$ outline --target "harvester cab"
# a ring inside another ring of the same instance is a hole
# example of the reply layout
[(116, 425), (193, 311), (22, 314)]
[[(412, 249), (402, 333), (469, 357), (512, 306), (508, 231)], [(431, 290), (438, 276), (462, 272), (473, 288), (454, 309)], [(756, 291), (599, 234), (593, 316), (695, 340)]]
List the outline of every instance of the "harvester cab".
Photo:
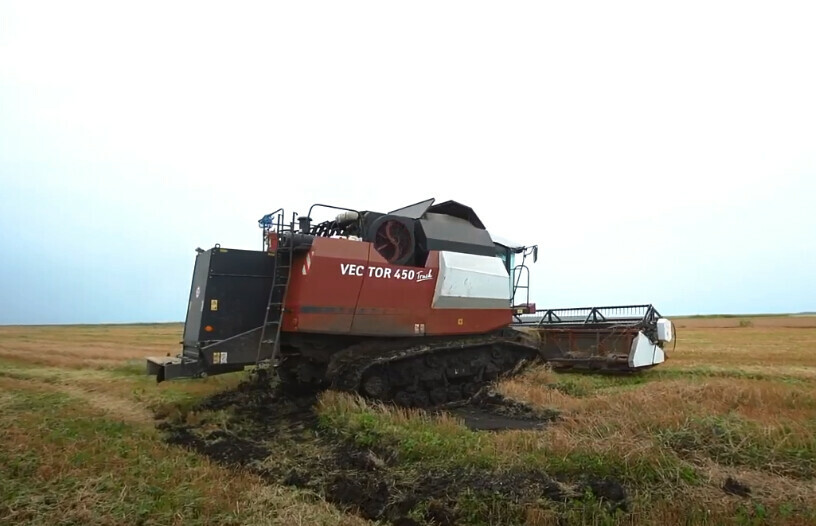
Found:
[[(538, 247), (517, 244), (491, 235), (472, 208), (451, 200), (439, 204), (430, 199), (386, 213), (315, 204), (304, 217), (279, 210), (261, 217), (262, 250), (235, 250), (218, 246), (196, 253), (180, 355), (147, 358), (147, 371), (160, 381), (240, 371), (248, 366), (273, 367), (283, 387), (295, 390), (337, 388), (404, 405), (419, 406), (464, 398), (500, 376), (517, 372), (526, 364), (545, 361), (557, 368), (634, 371), (654, 366), (665, 360), (664, 345), (672, 339), (671, 326), (651, 305), (579, 309), (538, 309), (530, 300), (530, 261), (538, 260)], [(333, 217), (317, 223), (312, 219), (315, 209), (330, 210)]]

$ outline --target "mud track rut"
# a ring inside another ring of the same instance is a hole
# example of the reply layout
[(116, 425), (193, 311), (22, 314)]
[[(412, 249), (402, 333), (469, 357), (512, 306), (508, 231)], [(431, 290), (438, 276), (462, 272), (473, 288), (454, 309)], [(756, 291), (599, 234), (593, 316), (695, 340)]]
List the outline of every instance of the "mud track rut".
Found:
[[(367, 518), (403, 525), (419, 524), (408, 515), (420, 505), (424, 511), (424, 520), (439, 524), (458, 524), (457, 499), (463, 491), (516, 502), (548, 500), (563, 501), (580, 497), (587, 487), (599, 489), (617, 505), (625, 505), (626, 495), (616, 481), (590, 481), (591, 486), (574, 487), (560, 482), (537, 470), (516, 469), (505, 471), (460, 467), (439, 467), (407, 464), (400, 461), (398, 452), (383, 444), (362, 447), (319, 426), (315, 410), (316, 396), (288, 396), (259, 382), (241, 384), (237, 389), (214, 395), (193, 409), (203, 415), (209, 412), (227, 412), (229, 421), (214, 425), (205, 417), (192, 424), (179, 421), (159, 424), (167, 442), (189, 448), (222, 464), (249, 470), (271, 483), (289, 485), (315, 492), (331, 503)], [(527, 428), (543, 425), (558, 415), (543, 415), (491, 393), (482, 391), (470, 400), (446, 405), (452, 412), (464, 411), (478, 416), (493, 429), (509, 426)]]

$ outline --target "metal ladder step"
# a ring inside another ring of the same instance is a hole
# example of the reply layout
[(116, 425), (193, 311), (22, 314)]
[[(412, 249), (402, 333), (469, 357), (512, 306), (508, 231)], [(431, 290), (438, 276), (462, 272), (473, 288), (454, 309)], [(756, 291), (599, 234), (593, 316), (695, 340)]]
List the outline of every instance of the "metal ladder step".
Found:
[(291, 226), (287, 227), (282, 223), (282, 213), (278, 218), (275, 231), (280, 241), (282, 235), (289, 234), (283, 244), (278, 244), (275, 253), (274, 267), (272, 284), (270, 291), (258, 346), (258, 361), (260, 361), (261, 349), (264, 344), (272, 344), (272, 362), (276, 358), (279, 348), (278, 344), (282, 327), (282, 319), (294, 256), (293, 249), (295, 226), (295, 215), (293, 214)]

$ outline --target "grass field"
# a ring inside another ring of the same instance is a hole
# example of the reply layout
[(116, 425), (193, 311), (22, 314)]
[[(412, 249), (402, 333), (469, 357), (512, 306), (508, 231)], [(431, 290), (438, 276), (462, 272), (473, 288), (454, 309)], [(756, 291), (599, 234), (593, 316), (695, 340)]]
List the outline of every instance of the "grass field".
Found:
[[(389, 503), (413, 487), (417, 497), (393, 523), (530, 524), (582, 523), (591, 524), (806, 524), (816, 522), (816, 317), (752, 317), (676, 319), (680, 339), (666, 364), (637, 376), (609, 377), (554, 373), (541, 366), (496, 386), (501, 394), (558, 415), (543, 429), (494, 432), (472, 431), (454, 416), (392, 409), (336, 393), (326, 393), (315, 402), (315, 423), (287, 427), (287, 435), (274, 428), (275, 411), (269, 410), (266, 423), (242, 421), (225, 406), (196, 407), (196, 403), (215, 393), (231, 391), (243, 378), (242, 373), (159, 385), (143, 374), (144, 356), (177, 351), (180, 325), (0, 327), (0, 524), (364, 524), (366, 514), (332, 493), (332, 484), (297, 484), (291, 473), (325, 471), (338, 457), (368, 455), (365, 469), (340, 466), (346, 472), (386, 486)], [(242, 439), (235, 444), (261, 452), (251, 466), (233, 467), (169, 442), (157, 422), (184, 424), (200, 434), (228, 433)], [(253, 427), (256, 441), (252, 445), (241, 431)]]

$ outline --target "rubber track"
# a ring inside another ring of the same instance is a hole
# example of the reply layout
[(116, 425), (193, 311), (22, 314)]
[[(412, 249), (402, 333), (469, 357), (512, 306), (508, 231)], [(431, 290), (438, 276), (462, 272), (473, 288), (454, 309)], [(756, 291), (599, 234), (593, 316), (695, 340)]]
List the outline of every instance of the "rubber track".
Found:
[[(522, 352), (527, 357), (538, 357), (537, 349), (519, 342), (514, 338), (491, 335), (492, 336), (471, 337), (454, 340), (447, 339), (434, 342), (424, 341), (420, 343), (409, 339), (396, 342), (387, 340), (369, 341), (348, 347), (334, 356), (328, 366), (326, 376), (332, 388), (344, 391), (362, 393), (361, 382), (366, 372), (377, 366), (389, 366), (398, 367), (405, 366), (407, 361), (421, 359), (431, 355), (438, 356), (442, 362), (453, 352), (465, 351), (472, 352), (480, 348), (487, 353), (494, 349), (501, 348), (511, 352)], [(514, 360), (514, 366), (498, 373), (503, 374), (516, 372), (520, 365), (524, 362), (524, 358)], [(467, 382), (478, 388), (481, 384), (469, 378)], [(476, 358), (475, 353), (469, 358)]]

